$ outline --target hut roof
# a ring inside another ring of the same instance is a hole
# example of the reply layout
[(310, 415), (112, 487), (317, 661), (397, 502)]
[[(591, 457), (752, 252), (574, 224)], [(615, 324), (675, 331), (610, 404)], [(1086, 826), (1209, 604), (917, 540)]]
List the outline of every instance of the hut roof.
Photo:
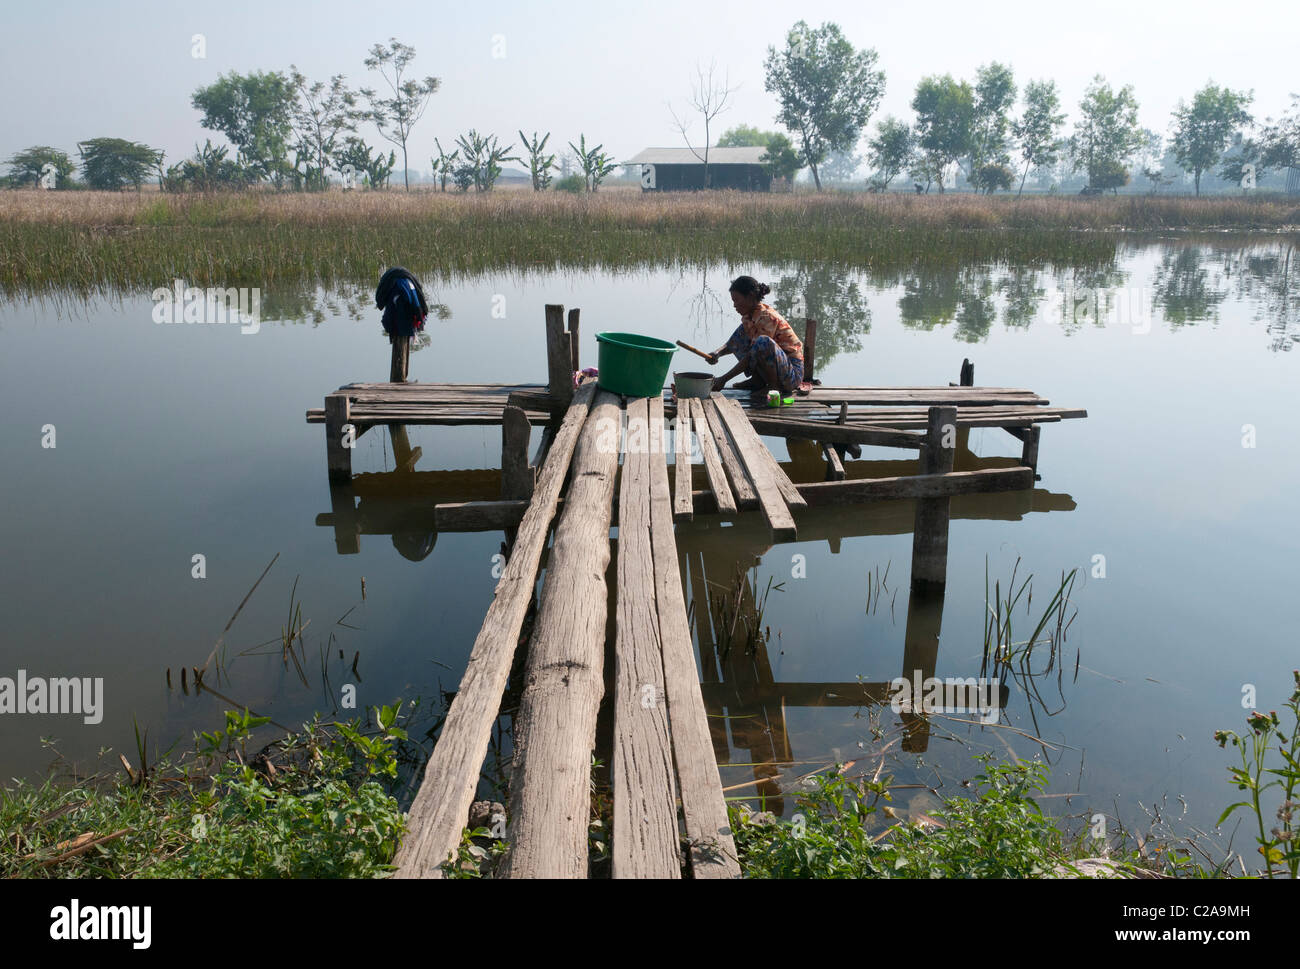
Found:
[[(694, 150), (683, 147), (653, 147), (644, 150), (622, 164), (689, 165), (703, 165), (703, 160), (695, 154), (697, 150), (703, 156), (703, 148)], [(763, 146), (745, 147), (709, 147), (708, 152), (709, 165), (730, 164), (757, 165), (767, 149)]]

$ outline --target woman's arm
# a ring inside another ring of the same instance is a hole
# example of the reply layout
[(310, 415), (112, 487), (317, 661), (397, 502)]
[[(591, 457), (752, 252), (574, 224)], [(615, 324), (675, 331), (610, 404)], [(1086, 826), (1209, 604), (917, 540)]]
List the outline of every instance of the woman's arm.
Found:
[(728, 380), (738, 375), (744, 371), (744, 360), (737, 362), (735, 366), (725, 374), (715, 379), (713, 383), (713, 390), (720, 390), (724, 388)]

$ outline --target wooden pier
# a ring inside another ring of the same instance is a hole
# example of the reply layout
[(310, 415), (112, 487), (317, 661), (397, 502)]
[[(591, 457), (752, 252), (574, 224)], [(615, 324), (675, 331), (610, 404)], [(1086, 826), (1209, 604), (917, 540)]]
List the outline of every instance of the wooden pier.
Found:
[[(406, 442), (405, 425), (501, 424), (500, 497), (438, 502), (439, 488), (420, 501), (418, 530), (431, 527), (425, 555), (438, 531), (501, 529), (508, 535), (509, 556), (409, 814), (407, 835), (397, 857), (398, 877), (438, 877), (461, 839), (526, 620), (531, 617), (515, 736), (502, 875), (509, 877), (587, 877), (592, 755), (605, 691), (608, 640), (613, 639), (612, 876), (726, 878), (740, 874), (718, 769), (718, 727), (705, 712), (723, 701), (716, 667), (700, 634), (703, 689), (687, 606), (689, 576), (696, 625), (702, 622), (699, 580), (679, 534), (721, 516), (760, 531), (766, 544), (794, 541), (822, 509), (893, 499), (913, 499), (912, 596), (943, 595), (951, 501), (969, 494), (1031, 492), (1034, 486), (1041, 424), (1087, 416), (1081, 409), (1055, 408), (1029, 390), (973, 387), (973, 367), (962, 365), (962, 385), (901, 388), (817, 387), (793, 406), (771, 410), (734, 391), (695, 400), (616, 397), (589, 380), (576, 387), (578, 311), (547, 306), (548, 385), (393, 383), (342, 386), (306, 418), (325, 425), (333, 510), (320, 523), (334, 526), (340, 552), (355, 551), (360, 534), (392, 528), (380, 512), (364, 516), (354, 503), (351, 452), (358, 436), (379, 425), (390, 431), (403, 480), (413, 481), (419, 452)], [(979, 467), (954, 467), (971, 427), (1003, 427), (1023, 444), (1021, 459), (982, 459)], [(796, 480), (761, 439), (780, 436), (821, 450), (825, 480)], [(843, 462), (862, 446), (903, 449), (902, 462)], [(464, 497), (478, 495), (492, 483), (463, 472)], [(531, 426), (543, 425), (541, 446), (531, 462), (527, 453)], [(861, 478), (858, 466), (874, 463), (896, 472)], [(806, 684), (803, 693), (824, 698), (836, 684)]]

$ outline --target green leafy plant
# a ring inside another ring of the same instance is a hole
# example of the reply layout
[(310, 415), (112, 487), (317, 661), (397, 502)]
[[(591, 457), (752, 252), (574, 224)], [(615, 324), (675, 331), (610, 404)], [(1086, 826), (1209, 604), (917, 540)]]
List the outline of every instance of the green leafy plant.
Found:
[[(1250, 732), (1244, 737), (1231, 730), (1217, 730), (1213, 737), (1223, 749), (1229, 741), (1241, 754), (1241, 767), (1229, 767), (1232, 781), (1240, 791), (1249, 791), (1249, 799), (1231, 804), (1218, 819), (1220, 826), (1232, 813), (1244, 808), (1255, 816), (1258, 850), (1263, 858), (1267, 877), (1288, 873), (1294, 880), (1300, 867), (1300, 846), (1297, 842), (1295, 817), (1300, 805), (1297, 788), (1300, 783), (1300, 761), (1296, 756), (1300, 743), (1300, 669), (1292, 673), (1296, 687), (1284, 706), (1290, 711), (1292, 723), (1289, 727), (1283, 725), (1276, 711), (1266, 714), (1256, 711), (1246, 717)], [(1266, 832), (1266, 792), (1277, 788), (1283, 798), (1275, 814), (1278, 823)], [(1275, 749), (1281, 761), (1279, 766), (1270, 766), (1269, 753)]]

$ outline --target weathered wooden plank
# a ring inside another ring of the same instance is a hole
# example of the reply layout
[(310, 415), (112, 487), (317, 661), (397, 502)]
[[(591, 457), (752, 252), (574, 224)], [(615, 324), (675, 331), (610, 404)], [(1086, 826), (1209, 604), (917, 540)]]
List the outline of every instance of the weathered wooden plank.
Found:
[[(797, 533), (796, 526), (782, 491), (777, 482), (777, 473), (784, 477), (772, 456), (739, 409), (731, 402), (719, 398), (713, 401), (723, 422), (731, 432), (735, 447), (757, 495), (761, 509), (776, 542), (794, 541)], [(805, 504), (791, 483), (790, 488), (800, 505)]]
[[(766, 468), (766, 473), (771, 477), (789, 508), (801, 508), (805, 504), (794, 484), (759, 437), (757, 432), (738, 405), (734, 401), (726, 400), (717, 401), (720, 412), (738, 444), (745, 442), (761, 467)], [(750, 467), (751, 477), (755, 471)]]
[(514, 878), (579, 878), (588, 875), (587, 836), (590, 818), (590, 763), (595, 741), (597, 713), (604, 690), (603, 666), (607, 599), (605, 576), (610, 556), (609, 534), (619, 451), (603, 445), (603, 422), (618, 422), (618, 397), (602, 392), (596, 395), (574, 453), (565, 509), (556, 527), (528, 656), (525, 686), (514, 722), (514, 750), (507, 841), (510, 847), (502, 861), (501, 875)]
[(576, 444), (596, 389), (593, 381), (579, 388), (550, 449), (497, 589), (473, 648), (466, 669), (408, 816), (408, 833), (395, 857), (396, 877), (440, 877), (440, 865), (453, 856), (468, 815), (518, 638), (534, 587), (539, 562)]
[(737, 507), (743, 510), (759, 507), (758, 495), (749, 477), (729, 432), (718, 411), (717, 402), (713, 399), (701, 399), (693, 402), (693, 406), (702, 410), (710, 429), (721, 460), (736, 499)]
[(744, 414), (756, 432), (765, 435), (849, 444), (863, 444), (875, 446), (913, 448), (919, 449), (924, 447), (924, 435), (890, 428), (837, 423), (806, 419), (765, 417), (758, 412)]
[(582, 369), (580, 365), (579, 344), (580, 318), (580, 308), (573, 308), (569, 310), (567, 319), (571, 353), (571, 370), (575, 373)]
[(647, 399), (641, 398), (628, 402), (628, 443), (623, 465), (619, 504), (618, 590), (615, 677), (613, 773), (614, 794), (613, 813), (612, 873), (615, 878), (680, 878), (674, 778), (662, 659), (661, 635), (657, 605), (651, 525), (651, 457), (642, 431), (640, 445), (635, 445), (635, 423), (648, 421)]
[[(673, 507), (675, 521), (681, 522), (693, 520), (691, 439), (691, 421), (689, 415), (680, 412), (676, 419), (674, 435), (675, 451)], [(663, 411), (663, 402), (661, 398), (658, 405), (661, 412)]]
[[(650, 452), (651, 536), (655, 592), (662, 648), (662, 662), (673, 755), (681, 796), (692, 872), (697, 879), (739, 877), (739, 868), (701, 692), (683, 592), (673, 525), (666, 463), (662, 452)], [(649, 400), (650, 423), (662, 425), (663, 400)], [(633, 592), (624, 586), (620, 590), (626, 594)]]
[(527, 416), (523, 410), (515, 407), (506, 407), (503, 412), (502, 433), (502, 498), (526, 499), (531, 496), (534, 485), (534, 470), (529, 463), (527, 450), (530, 438), (531, 429)]
[(711, 490), (715, 498), (715, 504), (719, 514), (734, 515), (737, 511), (737, 506), (724, 472), (720, 456), (713, 438), (711, 428), (704, 416), (701, 399), (684, 399), (678, 405), (687, 409), (701, 452)]

